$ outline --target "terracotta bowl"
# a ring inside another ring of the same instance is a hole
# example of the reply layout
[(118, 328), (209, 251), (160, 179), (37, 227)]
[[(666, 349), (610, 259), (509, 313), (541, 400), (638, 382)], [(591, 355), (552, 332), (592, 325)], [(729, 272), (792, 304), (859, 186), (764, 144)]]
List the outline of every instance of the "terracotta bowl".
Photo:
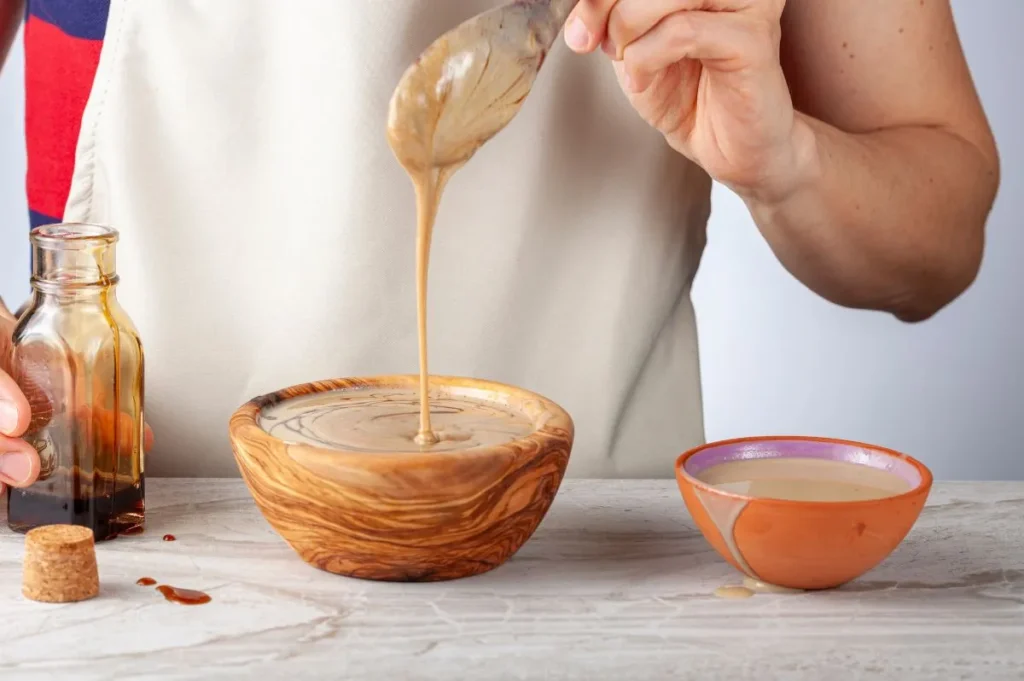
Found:
[[(862, 443), (831, 439), (783, 436), (736, 439), (707, 444), (682, 454), (676, 462), (676, 477), (687, 508), (707, 540), (732, 566), (754, 580), (782, 587), (807, 590), (833, 588), (857, 578), (883, 561), (902, 541), (918, 518), (932, 486), (932, 474), (923, 464), (899, 452)], [(841, 461), (887, 471), (905, 480), (910, 490), (877, 500), (809, 502), (752, 497), (725, 492), (700, 481), (701, 472), (714, 465), (734, 461), (779, 457), (820, 459)], [(732, 519), (732, 541), (728, 542), (719, 526), (728, 526), (721, 518)]]
[(521, 388), (467, 378), (431, 377), (431, 395), (490, 402), (529, 417), (535, 429), (530, 434), (499, 444), (436, 452), (364, 452), (292, 443), (271, 435), (260, 423), (263, 410), (291, 399), (320, 394), (328, 400), (365, 388), (402, 389), (415, 396), (419, 378), (413, 376), (385, 376), (324, 381), (292, 387), (249, 401), (232, 416), (229, 428), (235, 458), (254, 500), (268, 522), (307, 563), (323, 570), (352, 577), (388, 581), (441, 581), (479, 574), (500, 566), (528, 540), (551, 505), (566, 469), (575, 432), (570, 416), (555, 403)]

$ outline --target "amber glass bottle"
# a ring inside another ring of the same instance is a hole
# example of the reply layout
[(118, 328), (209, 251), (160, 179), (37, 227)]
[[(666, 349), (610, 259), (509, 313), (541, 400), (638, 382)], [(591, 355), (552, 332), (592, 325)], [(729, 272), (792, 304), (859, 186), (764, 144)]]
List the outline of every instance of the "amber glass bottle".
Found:
[(119, 236), (114, 229), (84, 223), (42, 226), (32, 231), (32, 299), (18, 321), (12, 337), (12, 374), (31, 404), (32, 418), (25, 439), (37, 449), (42, 460), (39, 480), (27, 489), (9, 490), (8, 523), (12, 530), (23, 532), (44, 524), (66, 523), (90, 527), (99, 541), (141, 528), (144, 522), (143, 417), (143, 350), (135, 327), (116, 299), (115, 246)]

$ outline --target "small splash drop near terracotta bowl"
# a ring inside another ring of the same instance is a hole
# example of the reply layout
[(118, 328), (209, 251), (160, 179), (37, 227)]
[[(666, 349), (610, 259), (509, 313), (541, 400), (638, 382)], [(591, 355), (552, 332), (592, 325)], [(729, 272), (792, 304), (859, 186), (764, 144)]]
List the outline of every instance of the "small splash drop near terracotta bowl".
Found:
[[(932, 486), (932, 474), (922, 463), (904, 454), (877, 446), (846, 440), (791, 436), (775, 436), (736, 439), (710, 443), (685, 452), (676, 461), (676, 478), (688, 510), (706, 539), (723, 558), (739, 571), (760, 582), (793, 589), (812, 590), (835, 588), (855, 579), (877, 566), (899, 545), (917, 521)], [(701, 475), (718, 464), (767, 458), (811, 459), (843, 462), (889, 473), (906, 482), (906, 488), (879, 499), (852, 501), (801, 501), (749, 496), (723, 491), (704, 482)], [(726, 536), (732, 523), (732, 542)]]
[[(379, 581), (441, 581), (477, 575), (502, 565), (530, 538), (554, 500), (568, 463), (575, 431), (570, 416), (554, 402), (518, 387), (469, 378), (430, 376), (432, 398), (468, 399), (496, 405), (527, 418), (530, 431), (498, 444), (474, 446), (456, 445), (449, 451), (371, 451), (320, 446), (278, 438), (262, 426), (264, 411), (297, 399), (330, 406), (334, 400), (344, 400), (356, 390), (399, 390), (408, 405), (399, 416), (418, 422), (418, 376), (399, 375), (330, 380), (291, 387), (251, 400), (236, 411), (229, 424), (230, 439), (240, 471), (260, 511), (276, 532), (311, 566), (336, 574)], [(303, 422), (302, 429), (316, 430), (318, 417)]]

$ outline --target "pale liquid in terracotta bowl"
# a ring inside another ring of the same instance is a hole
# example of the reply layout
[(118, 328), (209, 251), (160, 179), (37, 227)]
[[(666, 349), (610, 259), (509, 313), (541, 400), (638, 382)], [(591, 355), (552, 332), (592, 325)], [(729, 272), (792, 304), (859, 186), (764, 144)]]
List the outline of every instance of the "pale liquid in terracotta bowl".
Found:
[(853, 463), (823, 459), (802, 459), (782, 456), (777, 458), (766, 458), (734, 461), (713, 465), (695, 477), (715, 488), (727, 492), (752, 497), (811, 502), (837, 502), (881, 499), (908, 491), (912, 488), (907, 481), (891, 472)]
[(482, 391), (443, 388), (431, 391), (430, 414), (435, 442), (417, 442), (420, 430), (421, 402), (418, 386), (379, 386), (338, 390), (292, 398), (268, 407), (261, 412), (259, 423), (266, 432), (284, 442), (344, 451), (370, 453), (464, 451), (482, 447), (489, 448), (524, 438), (542, 428), (546, 420), (545, 413), (531, 413), (530, 405), (516, 405), (485, 397)]

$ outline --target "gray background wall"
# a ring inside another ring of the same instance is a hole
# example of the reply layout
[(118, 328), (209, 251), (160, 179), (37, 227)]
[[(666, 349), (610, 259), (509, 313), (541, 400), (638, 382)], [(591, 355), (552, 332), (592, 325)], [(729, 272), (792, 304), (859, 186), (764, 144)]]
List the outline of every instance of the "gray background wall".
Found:
[[(1024, 74), (1024, 0), (954, 0), (953, 5), (967, 56), (1000, 145), (1003, 165), (1002, 189), (990, 222), (987, 254), (980, 277), (972, 289), (940, 316), (921, 325), (905, 326), (880, 314), (844, 310), (823, 302), (790, 278), (774, 259), (739, 201), (722, 187), (716, 187), (708, 247), (695, 290), (700, 326), (707, 437), (711, 439), (766, 433), (816, 434), (865, 440), (907, 451), (928, 463), (939, 479), (1024, 479), (1024, 451), (1018, 436), (1024, 421), (1024, 271), (1019, 264), (1024, 253)], [(27, 219), (24, 195), (23, 61), (19, 42), (0, 76), (0, 294), (7, 300), (22, 300), (27, 292)]]

